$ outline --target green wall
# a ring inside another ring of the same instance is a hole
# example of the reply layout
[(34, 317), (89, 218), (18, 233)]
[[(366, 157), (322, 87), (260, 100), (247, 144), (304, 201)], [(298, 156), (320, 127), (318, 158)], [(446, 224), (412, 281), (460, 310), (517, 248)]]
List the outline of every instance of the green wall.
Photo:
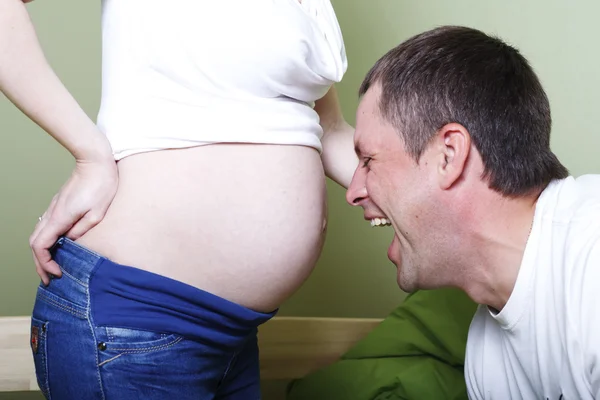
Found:
[[(600, 80), (597, 68), (600, 58), (596, 41), (600, 31), (594, 19), (600, 11), (600, 4), (589, 0), (569, 4), (565, 1), (541, 0), (493, 2), (477, 0), (434, 0), (412, 1), (390, 0), (333, 0), (345, 38), (350, 65), (346, 78), (339, 88), (343, 108), (347, 119), (353, 123), (357, 89), (368, 68), (386, 51), (411, 35), (444, 24), (466, 25), (497, 34), (521, 49), (540, 76), (550, 98), (554, 119), (552, 147), (574, 175), (590, 172), (600, 173), (600, 158), (595, 154), (600, 145), (600, 136), (595, 131), (598, 121), (600, 101), (596, 95)], [(0, 180), (2, 184), (0, 216), (0, 249), (4, 261), (2, 266), (3, 278), (0, 282), (0, 315), (24, 315), (30, 312), (37, 280), (27, 243), (28, 235), (52, 196), (69, 175), (72, 165), (69, 155), (48, 136), (30, 122), (5, 99), (0, 97)], [(390, 228), (372, 229), (362, 218), (361, 212), (346, 205), (343, 190), (333, 184), (329, 184), (330, 216), (328, 236), (323, 255), (314, 274), (303, 288), (281, 308), (281, 315), (339, 316), (350, 317), (383, 317), (404, 297), (395, 284), (395, 270), (386, 258), (386, 250), (392, 236)], [(28, 5), (47, 56), (59, 75), (90, 116), (95, 117), (99, 102), (100, 52), (99, 1), (63, 0), (38, 0)], [(0, 394), (0, 399), (26, 399), (16, 394)]]

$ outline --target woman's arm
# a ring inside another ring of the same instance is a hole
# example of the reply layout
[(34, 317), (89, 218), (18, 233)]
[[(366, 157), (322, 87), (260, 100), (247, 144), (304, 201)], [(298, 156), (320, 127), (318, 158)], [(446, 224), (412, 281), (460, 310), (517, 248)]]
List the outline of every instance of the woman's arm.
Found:
[(32, 120), (64, 146), (77, 160), (112, 160), (112, 151), (108, 142), (63, 85), (48, 63), (43, 53), (27, 11), (22, 0), (0, 0), (0, 90), (21, 110)]
[(60, 267), (52, 260), (49, 250), (60, 236), (64, 235), (72, 239), (77, 239), (102, 220), (116, 192), (118, 181), (117, 170), (110, 144), (62, 84), (48, 63), (43, 53), (25, 6), (23, 0), (0, 0), (0, 90), (24, 113), (68, 150), (75, 157), (75, 168), (70, 178), (52, 200), (47, 210), (41, 218), (30, 238), (30, 242), (38, 274), (45, 284), (49, 283), (49, 274), (61, 276)]
[(358, 164), (358, 159), (355, 153), (353, 137), (354, 133), (354, 128), (347, 123), (344, 118), (340, 107), (336, 89), (333, 85), (326, 95), (315, 103), (315, 109), (320, 117), (320, 122), (324, 132), (322, 140), (323, 150), (322, 157), (325, 173), (328, 177), (346, 189), (347, 189)]

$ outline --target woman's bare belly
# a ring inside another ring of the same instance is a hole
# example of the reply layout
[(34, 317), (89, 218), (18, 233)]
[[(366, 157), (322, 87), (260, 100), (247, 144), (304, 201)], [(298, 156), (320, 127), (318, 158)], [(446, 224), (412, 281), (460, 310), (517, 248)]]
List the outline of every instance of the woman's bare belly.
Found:
[(274, 310), (302, 284), (312, 271), (323, 246), (326, 221), (326, 190), (324, 174), (319, 153), (309, 147), (241, 144), (220, 144), (177, 150), (167, 150), (131, 156), (119, 162), (120, 183), (116, 196), (103, 221), (77, 241), (83, 245), (118, 263), (142, 269), (184, 282), (255, 310), (266, 312)]

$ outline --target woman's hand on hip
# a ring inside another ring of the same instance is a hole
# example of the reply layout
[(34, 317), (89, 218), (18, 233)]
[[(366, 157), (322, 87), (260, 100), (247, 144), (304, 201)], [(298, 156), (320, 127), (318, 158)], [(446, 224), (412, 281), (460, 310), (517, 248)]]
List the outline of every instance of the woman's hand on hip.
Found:
[(104, 217), (116, 193), (118, 182), (118, 175), (116, 162), (112, 158), (101, 161), (76, 161), (76, 165), (70, 177), (60, 190), (53, 198), (48, 208), (39, 221), (30, 237), (30, 246), (33, 252), (37, 272), (46, 286), (50, 280), (49, 274), (61, 276), (60, 268), (52, 259), (50, 252), (51, 248), (61, 236), (76, 240), (99, 223)]

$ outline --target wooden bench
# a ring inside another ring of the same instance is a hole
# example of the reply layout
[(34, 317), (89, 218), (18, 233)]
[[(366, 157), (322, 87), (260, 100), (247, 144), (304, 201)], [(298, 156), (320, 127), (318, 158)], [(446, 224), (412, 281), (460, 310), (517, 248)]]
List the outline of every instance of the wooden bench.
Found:
[[(354, 344), (372, 330), (381, 320), (375, 319), (289, 317), (280, 316), (274, 318), (259, 328), (259, 338), (261, 370), (261, 379), (266, 380), (286, 380), (299, 378), (314, 370), (326, 365), (336, 360)], [(31, 352), (29, 345), (30, 337), (30, 317), (0, 317), (0, 392), (19, 391), (38, 391)]]

